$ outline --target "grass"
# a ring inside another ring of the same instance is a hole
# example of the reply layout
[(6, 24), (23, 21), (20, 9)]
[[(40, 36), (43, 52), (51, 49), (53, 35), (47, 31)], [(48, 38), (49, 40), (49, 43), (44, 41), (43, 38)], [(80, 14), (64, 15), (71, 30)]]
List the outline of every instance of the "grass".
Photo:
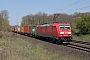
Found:
[(28, 39), (24, 40), (20, 38), (8, 37), (10, 38), (6, 38), (0, 39), (0, 60), (82, 60), (84, 59), (75, 56), (67, 55), (59, 53), (54, 53), (43, 48), (46, 46), (39, 44), (41, 43), (35, 44), (34, 45), (32, 41), (28, 42), (27, 40)]
[(75, 40), (87, 42), (90, 42), (90, 35), (83, 35), (79, 36), (73, 35), (73, 39)]

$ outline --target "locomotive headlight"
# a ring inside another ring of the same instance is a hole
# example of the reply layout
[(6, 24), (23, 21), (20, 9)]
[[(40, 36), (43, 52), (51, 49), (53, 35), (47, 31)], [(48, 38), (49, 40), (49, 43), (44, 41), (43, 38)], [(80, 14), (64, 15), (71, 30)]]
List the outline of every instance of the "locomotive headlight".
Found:
[(64, 34), (64, 32), (60, 32), (60, 34)]
[(71, 34), (71, 32), (68, 32), (68, 34)]

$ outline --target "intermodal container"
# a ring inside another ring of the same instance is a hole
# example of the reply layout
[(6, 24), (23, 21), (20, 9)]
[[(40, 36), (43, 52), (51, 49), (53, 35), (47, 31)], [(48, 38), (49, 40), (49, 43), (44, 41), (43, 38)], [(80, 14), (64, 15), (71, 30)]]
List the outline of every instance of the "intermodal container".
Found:
[(32, 34), (35, 35), (36, 33), (36, 26), (32, 26)]
[(17, 32), (20, 33), (20, 26), (17, 27)]
[(24, 32), (25, 34), (29, 34), (33, 31), (32, 30), (31, 26), (24, 26)]
[(14, 27), (14, 32), (17, 32), (17, 27)]
[(20, 27), (20, 33), (23, 34), (24, 34), (24, 27)]

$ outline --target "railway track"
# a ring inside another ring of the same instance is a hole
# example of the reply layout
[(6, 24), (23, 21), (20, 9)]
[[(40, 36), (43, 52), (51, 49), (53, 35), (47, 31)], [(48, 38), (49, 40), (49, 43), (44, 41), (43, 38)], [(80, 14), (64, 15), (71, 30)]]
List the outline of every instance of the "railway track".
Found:
[(73, 42), (82, 44), (89, 45), (90, 45), (90, 42), (86, 42), (74, 40), (71, 41)]
[(73, 48), (85, 51), (90, 53), (90, 43), (88, 42), (84, 42), (80, 41), (72, 40), (72, 42), (71, 42), (66, 46)]

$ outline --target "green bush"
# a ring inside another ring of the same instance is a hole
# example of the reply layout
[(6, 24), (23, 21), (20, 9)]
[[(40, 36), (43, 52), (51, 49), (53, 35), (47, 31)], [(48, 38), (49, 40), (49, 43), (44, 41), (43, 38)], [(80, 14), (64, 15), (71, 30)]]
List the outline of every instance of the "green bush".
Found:
[(0, 38), (2, 38), (2, 32), (0, 30)]
[(79, 29), (79, 33), (84, 34), (90, 34), (90, 16), (81, 16), (83, 17), (79, 17), (77, 21), (77, 28)]
[(76, 32), (74, 28), (72, 31), (73, 36), (74, 35), (75, 35)]

